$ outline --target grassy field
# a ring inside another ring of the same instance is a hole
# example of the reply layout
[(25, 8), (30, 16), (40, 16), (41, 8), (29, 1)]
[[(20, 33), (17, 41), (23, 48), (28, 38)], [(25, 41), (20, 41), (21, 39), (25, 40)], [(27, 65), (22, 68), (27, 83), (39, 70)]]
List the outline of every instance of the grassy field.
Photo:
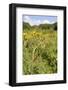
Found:
[(56, 31), (52, 29), (47, 30), (43, 30), (38, 28), (30, 28), (32, 29), (27, 30), (29, 29), (25, 30), (24, 28), (23, 36), (22, 36), (24, 40), (23, 43), (23, 59), (24, 57), (22, 64), (23, 62), (23, 67), (22, 67), (23, 69), (22, 70), (24, 75), (40, 74), (48, 74), (57, 73), (57, 31)]

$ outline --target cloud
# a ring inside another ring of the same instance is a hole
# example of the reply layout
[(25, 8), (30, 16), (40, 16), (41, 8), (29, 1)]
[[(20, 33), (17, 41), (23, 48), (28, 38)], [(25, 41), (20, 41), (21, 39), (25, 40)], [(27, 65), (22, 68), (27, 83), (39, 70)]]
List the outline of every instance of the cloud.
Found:
[(45, 20), (41, 23), (44, 24), (50, 24), (51, 22), (47, 20)]
[(52, 21), (51, 24), (53, 24), (57, 22), (58, 21)]
[(46, 24), (52, 24), (56, 22), (54, 21), (50, 22), (49, 20), (39, 20), (41, 19), (36, 20), (32, 19), (28, 16), (24, 16), (24, 22), (29, 23), (32, 27), (33, 25)]
[(41, 21), (39, 20), (33, 20), (28, 16), (24, 16), (24, 22), (29, 23), (31, 26), (36, 25), (42, 24), (41, 23)]
[(30, 20), (29, 16), (24, 16), (24, 22), (29, 22)]

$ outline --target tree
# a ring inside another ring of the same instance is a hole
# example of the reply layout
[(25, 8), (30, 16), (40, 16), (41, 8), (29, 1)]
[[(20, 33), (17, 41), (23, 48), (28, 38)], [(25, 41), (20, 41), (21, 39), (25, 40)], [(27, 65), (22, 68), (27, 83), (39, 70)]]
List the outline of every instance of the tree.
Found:
[(28, 29), (29, 31), (31, 27), (29, 23), (27, 23), (23, 22), (23, 26), (24, 30)]
[(57, 32), (57, 22), (53, 24), (54, 31), (55, 29)]

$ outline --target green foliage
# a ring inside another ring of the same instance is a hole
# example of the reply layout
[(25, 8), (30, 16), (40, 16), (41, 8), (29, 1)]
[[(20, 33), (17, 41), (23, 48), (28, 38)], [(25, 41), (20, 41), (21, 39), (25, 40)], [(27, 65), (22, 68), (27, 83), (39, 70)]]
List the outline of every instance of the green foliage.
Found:
[(57, 30), (57, 22), (53, 24), (54, 31), (55, 30)]
[(51, 29), (49, 25), (49, 28), (46, 30), (42, 30), (40, 26), (40, 30), (39, 27), (34, 26), (33, 29), (31, 26), (30, 30), (26, 27), (23, 29), (27, 28), (28, 30), (29, 31), (25, 30), (24, 29), (24, 33), (23, 38), (24, 38), (23, 45), (23, 68), (22, 66), (24, 75), (35, 74), (46, 74), (57, 73), (57, 31), (53, 30), (55, 29), (51, 27)]
[(39, 28), (43, 30), (46, 29), (44, 30), (48, 30), (53, 26), (51, 24), (41, 24), (40, 23)]
[(23, 26), (24, 30), (33, 30), (31, 29), (40, 30), (53, 30), (51, 29), (56, 30), (57, 30), (57, 22), (56, 22), (53, 24), (41, 24), (38, 26), (36, 25), (32, 26), (28, 23), (23, 22)]
[(31, 27), (29, 23), (27, 23), (23, 22), (23, 26), (24, 30), (30, 30)]

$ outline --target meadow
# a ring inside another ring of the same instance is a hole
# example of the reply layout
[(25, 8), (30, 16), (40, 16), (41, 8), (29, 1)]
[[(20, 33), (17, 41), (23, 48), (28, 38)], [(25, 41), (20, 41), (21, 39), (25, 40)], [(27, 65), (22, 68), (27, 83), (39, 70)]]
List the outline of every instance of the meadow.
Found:
[(54, 23), (54, 25), (45, 25), (35, 26), (31, 27), (29, 24), (25, 23), (23, 25), (23, 31), (22, 35), (23, 41), (23, 56), (22, 65), (23, 63), (22, 71), (24, 75), (40, 74), (50, 74), (57, 73), (57, 26), (56, 28)]

